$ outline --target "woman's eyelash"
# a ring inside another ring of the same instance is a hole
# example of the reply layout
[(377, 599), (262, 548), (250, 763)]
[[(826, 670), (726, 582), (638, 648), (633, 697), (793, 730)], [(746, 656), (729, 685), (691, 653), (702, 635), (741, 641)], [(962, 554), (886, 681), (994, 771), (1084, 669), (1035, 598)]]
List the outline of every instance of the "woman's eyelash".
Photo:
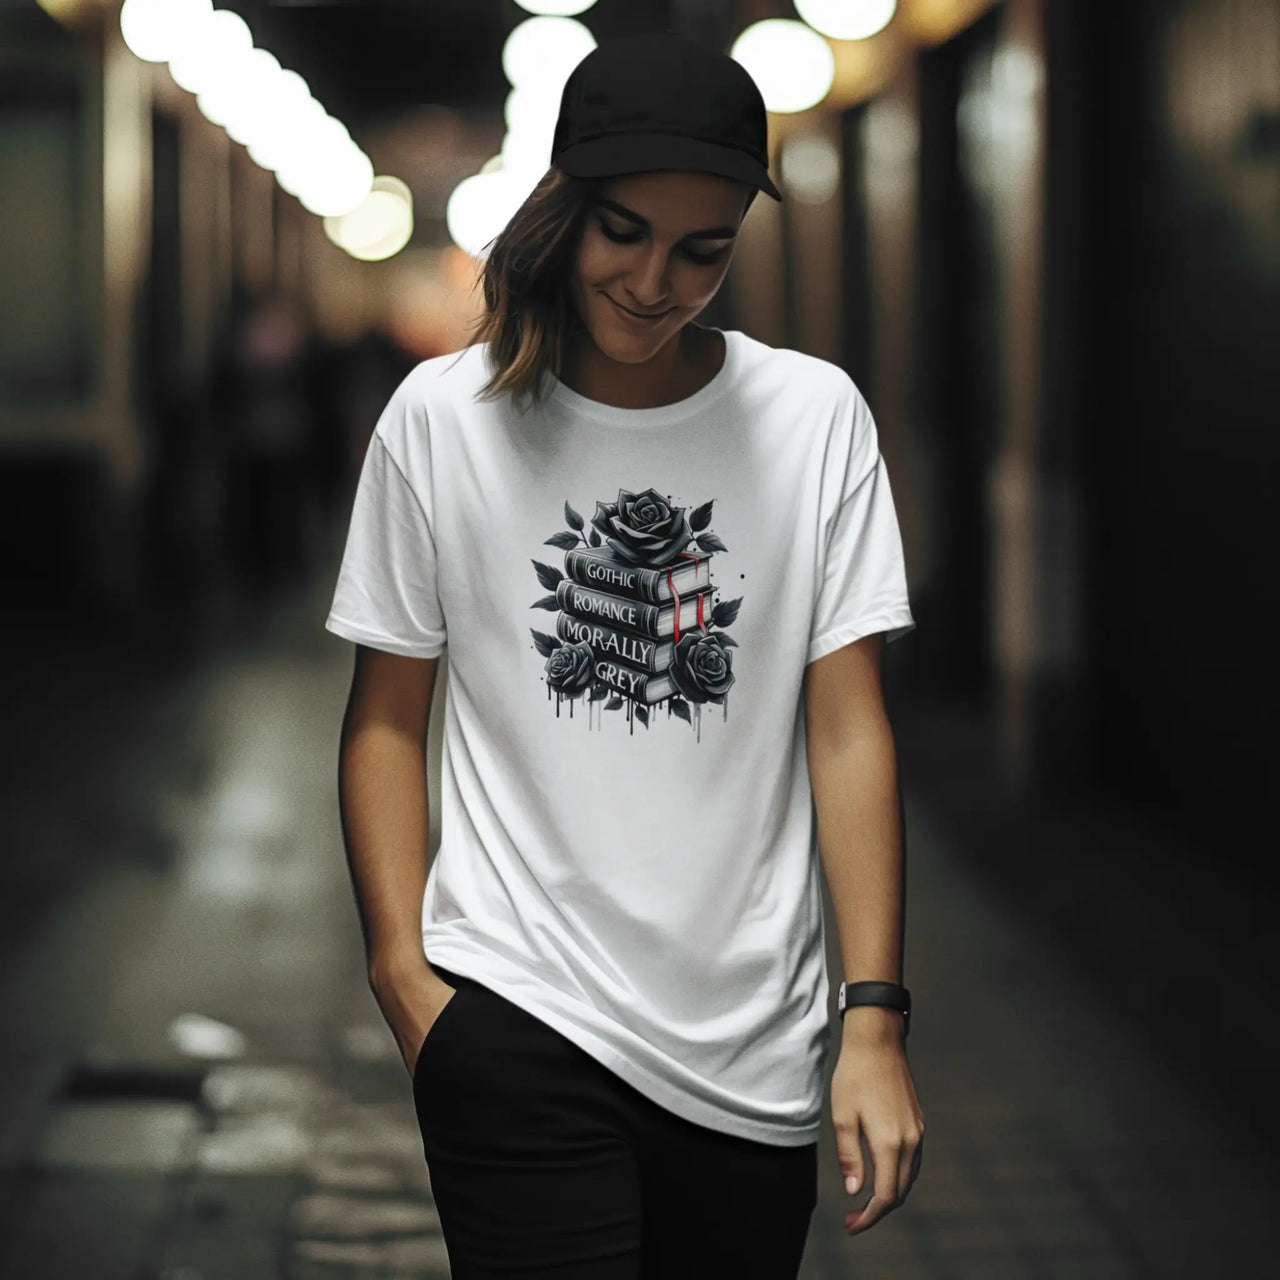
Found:
[[(604, 221), (600, 220), (598, 225), (605, 236), (616, 243), (628, 244), (637, 242), (641, 237), (641, 232), (623, 233), (614, 232)], [(718, 261), (725, 253), (724, 248), (709, 254), (702, 254), (683, 246), (682, 251), (692, 262), (701, 265), (711, 265)]]
[(598, 224), (606, 237), (617, 243), (632, 243), (637, 241), (640, 237), (640, 233), (638, 232), (624, 234), (615, 232), (605, 223), (602, 221)]

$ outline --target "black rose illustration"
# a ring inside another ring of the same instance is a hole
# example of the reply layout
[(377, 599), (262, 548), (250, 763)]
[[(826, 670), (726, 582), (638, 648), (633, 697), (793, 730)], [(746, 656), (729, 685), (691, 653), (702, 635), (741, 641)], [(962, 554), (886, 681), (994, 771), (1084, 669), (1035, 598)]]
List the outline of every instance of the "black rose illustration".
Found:
[(735, 679), (732, 670), (732, 651), (723, 645), (719, 633), (694, 631), (684, 635), (676, 645), (670, 670), (672, 681), (681, 694), (689, 701), (721, 703)]
[(661, 495), (651, 488), (637, 494), (621, 488), (615, 503), (596, 502), (596, 512), (591, 522), (623, 561), (635, 565), (659, 567), (672, 563), (694, 537), (684, 508), (675, 508)]
[(594, 681), (593, 667), (594, 655), (591, 645), (586, 642), (560, 645), (548, 658), (545, 668), (549, 685), (559, 693), (570, 698), (575, 698), (590, 688)]

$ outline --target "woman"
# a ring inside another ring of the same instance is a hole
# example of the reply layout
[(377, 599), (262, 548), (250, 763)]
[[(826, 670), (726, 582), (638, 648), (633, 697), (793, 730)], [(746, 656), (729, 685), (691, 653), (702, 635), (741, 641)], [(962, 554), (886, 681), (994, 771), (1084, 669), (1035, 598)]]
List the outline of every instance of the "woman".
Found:
[[(896, 519), (872, 418), (854, 383), (836, 365), (695, 322), (722, 284), (741, 222), (758, 189), (781, 199), (767, 174), (766, 113), (757, 88), (737, 62), (667, 32), (601, 43), (567, 80), (548, 174), (490, 248), (478, 340), (457, 355), (424, 361), (400, 384), (380, 418), (366, 456), (328, 628), (358, 644), (339, 770), (344, 829), (375, 993), (409, 1068), (430, 1176), (454, 1277), (795, 1277), (817, 1195), (817, 1144), (829, 1025), (819, 862), (836, 905), (848, 1005), (831, 1093), (839, 1163), (852, 1193), (862, 1184), (864, 1136), (874, 1163), (873, 1196), (848, 1226), (861, 1231), (901, 1201), (918, 1169), (923, 1125), (903, 1047), (909, 999), (901, 984), (901, 845), (894, 749), (879, 690), (883, 643), (912, 629)], [(438, 656), (450, 642), (442, 763), (442, 842), (428, 874), (424, 744)]]

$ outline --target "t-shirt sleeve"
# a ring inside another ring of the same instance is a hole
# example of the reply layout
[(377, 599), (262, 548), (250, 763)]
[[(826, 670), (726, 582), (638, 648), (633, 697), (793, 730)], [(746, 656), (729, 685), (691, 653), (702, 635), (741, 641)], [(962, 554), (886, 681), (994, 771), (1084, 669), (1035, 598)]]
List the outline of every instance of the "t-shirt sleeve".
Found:
[(397, 441), (404, 441), (407, 432), (417, 427), (425, 431), (425, 410), (414, 402), (405, 383), (401, 384), (384, 410), (370, 440), (359, 477), (349, 529), (326, 629), (351, 641), (399, 655), (428, 658), (439, 656), (446, 644), (446, 623), (437, 588), (437, 554), (431, 519), (429, 486), (411, 484), (393, 450)]
[(850, 379), (846, 396), (829, 442), (823, 488), (833, 496), (823, 501), (827, 511), (822, 524), (825, 547), (822, 574), (814, 606), (806, 663), (871, 633), (886, 632), (886, 644), (914, 630), (915, 622), (910, 609), (901, 537), (887, 470), (879, 449), (876, 425), (864, 398)]

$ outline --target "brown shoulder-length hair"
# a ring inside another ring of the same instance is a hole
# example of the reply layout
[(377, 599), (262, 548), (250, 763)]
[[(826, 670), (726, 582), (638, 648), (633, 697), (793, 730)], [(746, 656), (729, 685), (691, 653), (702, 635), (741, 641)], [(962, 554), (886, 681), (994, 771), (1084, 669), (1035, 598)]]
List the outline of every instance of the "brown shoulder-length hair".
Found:
[(524, 400), (540, 404), (550, 389), (545, 374), (561, 375), (568, 334), (583, 325), (571, 296), (573, 262), (586, 214), (604, 180), (574, 178), (553, 164), (492, 243), (481, 276), (485, 311), (472, 329), (468, 346), (489, 341), (492, 374), (478, 396), (488, 400), (509, 392), (518, 405)]

